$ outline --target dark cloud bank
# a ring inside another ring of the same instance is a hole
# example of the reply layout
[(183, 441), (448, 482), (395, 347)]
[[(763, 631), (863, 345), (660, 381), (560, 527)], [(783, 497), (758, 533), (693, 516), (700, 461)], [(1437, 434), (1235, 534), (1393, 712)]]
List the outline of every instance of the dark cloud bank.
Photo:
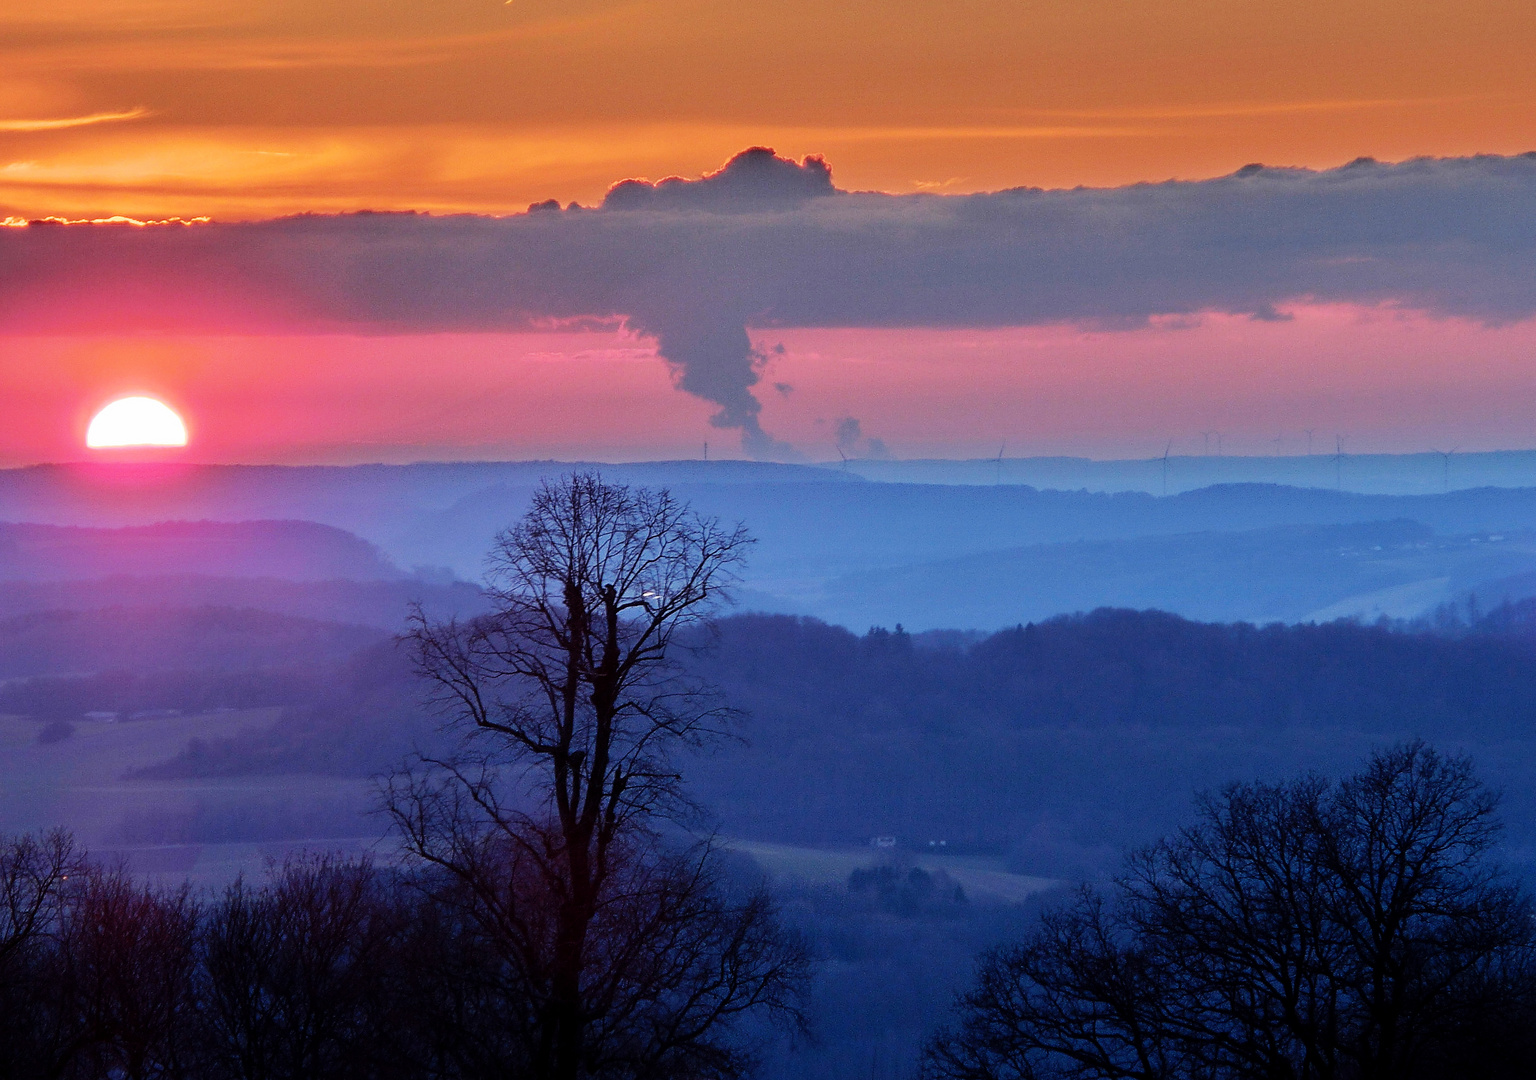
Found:
[(1152, 316), (1213, 310), (1274, 319), (1278, 306), (1297, 299), (1390, 303), (1496, 323), (1536, 314), (1536, 154), (1382, 163), (1364, 160), (1324, 172), (1251, 166), (1219, 179), (1078, 190), (1019, 189), (971, 196), (887, 195), (838, 191), (820, 158), (795, 163), (754, 148), (704, 179), (620, 183), (596, 209), (541, 204), (510, 218), (384, 214), (298, 217), (255, 223), (152, 227), (35, 225), (0, 231), (0, 325), (14, 333), (144, 329), (249, 330), (283, 326), (381, 333), (513, 329), (566, 320), (622, 318), (655, 338), (682, 388), (720, 406), (714, 423), (741, 431), (746, 449), (769, 456), (782, 449), (760, 426), (754, 388), (761, 364), (746, 331), (773, 326), (995, 326), (1064, 321), (1131, 327)]

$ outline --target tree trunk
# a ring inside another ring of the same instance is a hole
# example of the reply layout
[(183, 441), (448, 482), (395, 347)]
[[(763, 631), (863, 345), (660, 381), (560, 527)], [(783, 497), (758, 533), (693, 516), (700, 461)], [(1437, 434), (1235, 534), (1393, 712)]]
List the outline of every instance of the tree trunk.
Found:
[(553, 1050), (549, 1073), (550, 1080), (578, 1080), (585, 1048), (585, 1011), (582, 990), (582, 976), (585, 942), (592, 914), (590, 871), (586, 842), (581, 836), (567, 834), (567, 855), (571, 877), (571, 894), (559, 913), (551, 1001), (554, 1024)]

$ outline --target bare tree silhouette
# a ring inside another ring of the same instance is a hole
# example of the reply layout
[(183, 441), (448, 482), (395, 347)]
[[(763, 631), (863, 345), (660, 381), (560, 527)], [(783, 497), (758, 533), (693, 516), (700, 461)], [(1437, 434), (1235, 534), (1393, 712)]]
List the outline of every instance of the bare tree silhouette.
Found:
[(542, 485), (523, 521), (499, 537), (490, 560), (494, 614), (466, 623), (433, 624), (418, 615), (409, 641), (445, 721), (468, 736), (458, 757), (426, 759), (384, 781), (383, 801), (408, 852), (444, 880), (444, 893), (496, 964), (500, 1010), (520, 1066), (541, 1077), (735, 1076), (747, 1062), (728, 1037), (739, 1019), (759, 1011), (797, 1022), (796, 992), (806, 964), (800, 949), (779, 930), (772, 906), (763, 893), (730, 902), (714, 874), (709, 843), (679, 853), (661, 841), (657, 827), (689, 813), (675, 755), (724, 734), (733, 714), (710, 689), (684, 673), (677, 661), (681, 635), (703, 627), (733, 584), (750, 539), (743, 528), (700, 517), (668, 493), (608, 484), (593, 472)]
[(406, 1024), (399, 1012), (401, 960), (410, 914), (394, 881), (365, 860), (346, 860), (333, 855), (295, 856), (271, 868), (264, 888), (237, 879), (207, 914), (202, 936), (204, 979), (202, 998), (210, 1072), (242, 1080), (313, 1080), (412, 1074), (397, 1036)]
[(55, 970), (60, 981), (57, 1002), (64, 1028), (79, 1024), (71, 1070), (84, 1077), (121, 1077), (125, 1080), (169, 1080), (197, 1075), (197, 975), (200, 908), (187, 885), (172, 890), (139, 885), (124, 870), (92, 866), (71, 881), (61, 925), (62, 946)]
[(1528, 1075), (1536, 946), (1530, 899), (1488, 858), (1498, 832), (1494, 796), (1479, 786), (1467, 762), (1412, 744), (1374, 755), (1361, 772), (1335, 785), (1312, 776), (1282, 785), (1240, 784), (1201, 801), (1198, 823), (1132, 857), (1110, 896), (1085, 887), (1070, 906), (1047, 915), (1035, 936), (985, 957), (977, 984), (962, 1000), (960, 1025), (934, 1040), (926, 1057), (929, 1075), (957, 1080), (1060, 1078), (1373, 1080)]
[(85, 862), (68, 833), (55, 831), (39, 836), (0, 837), (0, 1063), (11, 1076), (59, 1076), (74, 1055), (84, 1035), (74, 1017), (65, 1017), (58, 1005), (62, 921), (70, 882), (85, 872)]

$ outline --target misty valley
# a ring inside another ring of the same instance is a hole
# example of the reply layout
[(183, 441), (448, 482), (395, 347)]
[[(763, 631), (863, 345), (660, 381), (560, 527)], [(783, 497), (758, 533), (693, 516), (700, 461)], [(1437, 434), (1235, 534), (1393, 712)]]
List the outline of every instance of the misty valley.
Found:
[[(668, 627), (666, 701), (710, 690), (708, 731), (632, 774), (678, 802), (645, 833), (658, 852), (686, 852), (705, 839), (722, 912), (747, 911), (759, 888), (802, 969), (802, 1029), (753, 1015), (733, 1029), (767, 1078), (1007, 1075), (996, 1062), (1069, 1058), (1080, 1033), (1000, 1051), (976, 988), (990, 976), (1064, 987), (1094, 958), (1060, 944), (1099, 925), (1073, 889), (1124, 890), (1117, 949), (1164, 937), (1176, 912), (1146, 891), (1193, 865), (1184, 849), (1146, 847), (1168, 837), (1193, 845), (1293, 826), (1301, 805), (1336, 838), (1370, 817), (1358, 805), (1376, 782), (1387, 799), (1442, 790), (1447, 815), (1473, 807), (1467, 851), (1523, 883), (1536, 864), (1536, 486), (1523, 457), (1467, 465), (1499, 473), (1508, 485), (1438, 491), (1418, 461), (1376, 461), (1373, 491), (1233, 481), (1155, 496), (1156, 472), (1069, 491), (952, 474), (918, 463), (857, 463), (858, 469), (722, 461), (605, 466), (593, 473), (557, 463), (289, 468), (144, 465), (25, 468), (0, 474), (0, 835), (39, 836), (62, 826), (107, 875), (102, 904), (125, 882), (201, 900), (214, 928), (263, 898), (346, 886), (414, 929), (389, 949), (445, 949), (455, 929), (424, 887), (385, 886), (389, 868), (423, 854), (443, 808), (401, 764), (462, 762), (465, 734), (445, 720), (465, 697), (462, 671), (522, 655), (511, 630), (491, 644), (472, 629), (504, 611), (505, 529), (536, 518), (553, 485), (589, 475), (602, 491), (668, 491), (690, 515), (746, 529), (732, 607)], [(1167, 1035), (1155, 1051), (1187, 1063), (1161, 1075), (1258, 1076), (1248, 1059), (1194, 1064), (1186, 1036)], [(728, 1059), (671, 1059), (657, 1075), (725, 1075)], [(644, 618), (667, 592), (646, 589), (612, 622)], [(1006, 1001), (1019, 1031), (1041, 1025), (1034, 998)], [(8, 855), (12, 931), (26, 856)], [(1464, 1024), (1430, 1048), (1441, 1052), (1485, 1037)], [(1119, 1007), (1151, 1010), (1167, 993), (1129, 991)], [(478, 1075), (475, 1065), (436, 1060), (422, 1075)], [(502, 810), (521, 821), (539, 799), (522, 790)], [(1466, 1076), (1521, 1075), (1491, 1057)], [(1081, 1075), (1143, 1075), (1097, 1059)], [(1155, 1015), (1170, 1032), (1196, 1020)], [(1165, 964), (1160, 979), (1193, 977)]]

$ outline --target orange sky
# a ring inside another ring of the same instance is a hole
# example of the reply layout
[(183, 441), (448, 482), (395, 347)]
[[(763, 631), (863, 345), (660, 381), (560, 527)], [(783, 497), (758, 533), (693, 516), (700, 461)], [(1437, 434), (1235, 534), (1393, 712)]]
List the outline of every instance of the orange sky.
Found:
[(703, 173), (745, 145), (766, 142), (787, 155), (826, 154), (843, 188), (978, 190), (1025, 184), (1060, 186), (1223, 174), (1248, 161), (1327, 166), (1356, 157), (1506, 153), (1536, 148), (1536, 6), (1525, 0), (1161, 0), (1152, 4), (1113, 0), (546, 0), (11, 0), (0, 12), (0, 215), (261, 217), (276, 213), (365, 207), (508, 212), (545, 197), (594, 201), (616, 177)]

